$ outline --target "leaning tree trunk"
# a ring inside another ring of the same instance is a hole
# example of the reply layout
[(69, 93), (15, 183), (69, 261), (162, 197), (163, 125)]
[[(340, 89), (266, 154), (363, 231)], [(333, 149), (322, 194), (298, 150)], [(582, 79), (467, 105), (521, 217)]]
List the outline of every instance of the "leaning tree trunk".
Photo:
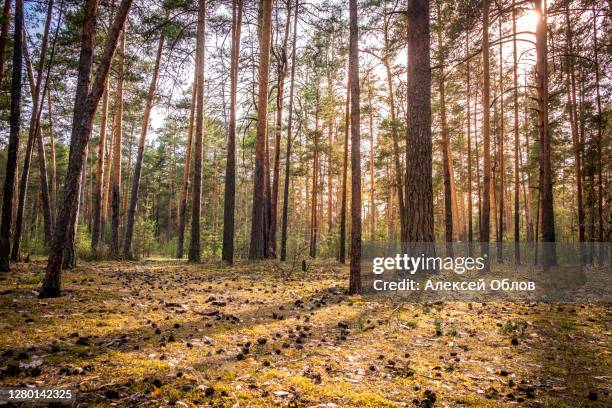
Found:
[(407, 232), (404, 242), (434, 242), (434, 234), (432, 172), (431, 104), (430, 40), (429, 5), (429, 0), (415, 0), (409, 2), (407, 14), (408, 20), (408, 58), (407, 81), (408, 105), (407, 109), (406, 172), (405, 186), (406, 190)]
[(57, 297), (61, 295), (61, 269), (63, 261), (64, 251), (67, 241), (74, 209), (78, 204), (79, 185), (96, 112), (110, 68), (112, 57), (133, 0), (122, 0), (108, 34), (92, 86), (89, 92), (90, 73), (92, 68), (94, 39), (95, 33), (97, 0), (87, 0), (84, 6), (85, 10), (81, 40), (81, 50), (79, 62), (76, 97), (71, 138), (71, 149), (61, 209), (54, 231), (53, 243), (51, 248), (40, 298)]
[[(15, 215), (15, 219), (13, 233), (13, 244), (11, 254), (11, 261), (19, 261), (19, 255), (21, 239), (21, 235), (23, 227), (24, 210), (29, 178), (29, 173), (35, 137), (34, 133), (35, 107), (32, 113), (34, 114), (31, 119), (26, 148), (23, 159), (23, 166), (20, 176), (18, 193), (17, 208)], [(26, 64), (30, 69), (32, 67), (26, 52), (25, 56)], [(23, 44), (24, 48), (27, 45)], [(33, 101), (37, 104), (36, 100)]]
[(265, 145), (267, 134), (268, 99), (269, 68), (272, 22), (272, 0), (261, 0), (260, 4), (262, 20), (260, 47), (259, 78), (256, 142), (255, 151), (255, 160), (251, 231), (250, 238), (249, 259), (253, 260), (265, 258), (264, 213), (265, 209), (264, 176)]
[(555, 242), (555, 235), (551, 155), (551, 134), (549, 126), (548, 110), (549, 96), (548, 90), (547, 35), (546, 11), (543, 7), (543, 0), (535, 0), (535, 9), (538, 14), (535, 37), (536, 41), (536, 83), (538, 110), (538, 130), (540, 141), (540, 177), (541, 225), (541, 236), (545, 246), (543, 252), (543, 263), (545, 268), (556, 265), (556, 250), (553, 244), (545, 244)]
[(125, 230), (125, 235), (123, 253), (124, 257), (129, 258), (133, 258), (132, 247), (132, 243), (140, 183), (145, 144), (148, 131), (150, 114), (153, 106), (153, 100), (156, 93), (157, 81), (164, 43), (165, 38), (163, 31), (160, 35), (155, 63), (142, 121), (140, 139), (139, 139), (137, 155), (135, 166), (129, 205)]
[(222, 259), (232, 265), (234, 256), (235, 208), (236, 170), (236, 115), (237, 95), (238, 75), (241, 31), (243, 4), (243, 0), (233, 0), (232, 27), (232, 43), (230, 77), (230, 108), (228, 132), (226, 172), (224, 199), (224, 223), (222, 253)]
[(199, 5), (197, 27), (196, 58), (196, 95), (197, 103), (195, 139), (194, 176), (192, 206), (191, 238), (188, 257), (190, 262), (200, 262), (201, 257), (200, 238), (200, 227), (201, 207), (202, 173), (203, 140), (204, 132), (204, 111), (203, 107), (204, 99), (204, 74), (205, 52), (205, 26), (206, 4), (206, 0), (199, 0)]
[(359, 294), (361, 290), (360, 270), (362, 234), (362, 222), (361, 213), (362, 209), (361, 192), (361, 167), (360, 144), (360, 95), (359, 72), (359, 39), (357, 5), (357, 0), (349, 0), (349, 29), (350, 33), (349, 40), (349, 75), (351, 110), (351, 244), (350, 259), (349, 294)]
[(287, 138), (284, 187), (281, 234), (281, 240), (280, 261), (286, 261), (287, 243), (289, 189), (291, 170), (292, 136), (293, 115), (294, 90), (296, 59), (297, 25), (298, 15), (298, 4), (299, 0), (296, 0), (294, 14), (292, 49), (292, 64), (290, 78), (289, 107), (287, 130)]
[(124, 103), (123, 99), (125, 59), (125, 46), (126, 34), (124, 29), (121, 36), (117, 59), (118, 68), (117, 69), (117, 86), (115, 98), (115, 114), (113, 126), (113, 159), (112, 170), (111, 193), (111, 228), (110, 251), (111, 258), (119, 256), (119, 235), (121, 192), (121, 174), (122, 170), (121, 161), (122, 157), (123, 121), (123, 107)]
[(7, 159), (7, 163), (3, 198), (2, 219), (0, 225), (0, 272), (8, 272), (10, 267), (9, 265), (10, 247), (10, 231), (12, 222), (13, 204), (13, 198), (15, 186), (17, 166), (21, 111), (22, 72), (23, 8), (23, 0), (16, 0), (15, 5), (15, 20), (13, 42), (12, 77), (11, 84), (11, 96), (10, 117), (9, 122), (10, 128)]
[(39, 109), (42, 110), (43, 105), (39, 103), (42, 79), (46, 55), (48, 40), (53, 8), (53, 0), (50, 0), (47, 8), (47, 12), (41, 45), (41, 49), (39, 62), (36, 79), (34, 77), (32, 63), (28, 57), (27, 44), (24, 42), (23, 46), (25, 51), (27, 69), (29, 76), (30, 87), (32, 99), (32, 108), (28, 138), (22, 173), (20, 183), (18, 205), (14, 231), (13, 244), (11, 255), (11, 260), (18, 261), (20, 257), (20, 250), (23, 227), (26, 195), (28, 189), (29, 175), (32, 156), (35, 141), (38, 143), (39, 163), (43, 167), (40, 172), (44, 182), (41, 186), (41, 193), (43, 191), (45, 231), (45, 241), (50, 242), (51, 226), (48, 195), (46, 179), (46, 166), (44, 158), (44, 146), (41, 150), (42, 136), (39, 126), (39, 122), (40, 118)]

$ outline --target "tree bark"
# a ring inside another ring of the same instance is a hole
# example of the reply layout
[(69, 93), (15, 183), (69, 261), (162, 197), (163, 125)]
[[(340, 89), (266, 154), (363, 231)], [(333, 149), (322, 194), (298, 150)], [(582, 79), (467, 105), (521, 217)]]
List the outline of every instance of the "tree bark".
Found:
[[(107, 142), (105, 157), (104, 182), (102, 204), (102, 216), (100, 236), (100, 241), (107, 241), (107, 235), (106, 233), (108, 225), (110, 201), (111, 196), (110, 192), (111, 178), (111, 169), (113, 153), (113, 139), (114, 133), (111, 129), (111, 134)], [(114, 115), (112, 121), (114, 123)]]
[(275, 140), (274, 162), (273, 173), (273, 183), (271, 193), (271, 203), (269, 224), (267, 249), (268, 257), (272, 258), (276, 258), (276, 237), (278, 204), (278, 198), (280, 183), (279, 177), (280, 175), (280, 161), (281, 139), (284, 89), (284, 83), (288, 68), (287, 49), (291, 16), (291, 7), (290, 0), (287, 4), (287, 14), (284, 35), (281, 49), (276, 53), (277, 57), (277, 84), (276, 107)]
[[(540, 184), (542, 223), (542, 242), (555, 242), (555, 227), (553, 197), (553, 186), (551, 162), (551, 135), (549, 125), (548, 111), (549, 95), (548, 91), (547, 36), (546, 10), (543, 6), (543, 0), (535, 0), (535, 10), (538, 14), (535, 37), (536, 41), (536, 81), (538, 112), (538, 130), (540, 141)], [(545, 268), (556, 264), (556, 248), (551, 244), (546, 244), (543, 253), (543, 263)]]
[[(504, 118), (504, 104), (503, 59), (503, 45), (500, 41), (499, 48), (499, 85), (500, 101), (499, 122), (500, 130), (498, 142), (499, 146), (499, 213), (498, 224), (499, 232), (497, 248), (497, 259), (501, 264), (503, 261), (503, 247), (502, 243), (504, 239), (505, 215), (505, 169), (504, 146), (504, 127), (505, 123)], [(499, 38), (502, 38), (502, 32), (501, 19), (499, 25)]]
[(38, 148), (39, 167), (41, 182), (41, 192), (43, 196), (43, 209), (45, 228), (45, 242), (50, 243), (52, 224), (50, 214), (48, 188), (46, 176), (46, 165), (44, 153), (44, 146), (42, 140), (42, 132), (40, 128), (40, 111), (43, 105), (39, 101), (47, 48), (54, 1), (50, 0), (48, 5), (41, 45), (40, 58), (35, 80), (32, 64), (28, 54), (28, 48), (25, 38), (25, 29), (23, 47), (29, 80), (32, 99), (32, 109), (26, 151), (20, 183), (17, 213), (15, 224), (11, 260), (16, 261), (20, 260), (20, 251), (26, 196), (28, 188), (30, 167), (35, 140)]
[(391, 120), (391, 127), (393, 146), (393, 156), (395, 171), (395, 180), (397, 192), (399, 209), (400, 231), (400, 240), (406, 236), (406, 218), (404, 197), (403, 180), (402, 176), (403, 170), (402, 164), (400, 158), (400, 150), (398, 140), (398, 129), (399, 123), (397, 123), (392, 71), (391, 73), (390, 57), (387, 53), (389, 49), (389, 22), (390, 16), (385, 14), (383, 34), (385, 52), (382, 61), (385, 68), (388, 92), (388, 101)]
[(204, 75), (205, 53), (205, 32), (206, 0), (199, 0), (199, 5), (197, 27), (196, 58), (196, 101), (195, 151), (194, 162), (194, 175), (192, 205), (191, 239), (188, 258), (190, 262), (200, 262), (201, 258), (200, 231), (202, 184), (202, 170), (203, 148), (204, 126)]
[(264, 228), (265, 194), (264, 196), (265, 148), (267, 135), (268, 101), (269, 68), (272, 22), (272, 0), (260, 0), (262, 23), (260, 43), (259, 82), (257, 109), (257, 125), (255, 155), (254, 184), (253, 195), (251, 234), (250, 238), (249, 259), (253, 260), (264, 259), (266, 250)]
[(349, 23), (349, 74), (351, 110), (351, 244), (350, 259), (349, 294), (359, 294), (361, 290), (360, 268), (361, 256), (362, 230), (361, 213), (362, 209), (361, 192), (361, 167), (360, 144), (360, 95), (359, 72), (359, 39), (357, 5), (357, 0), (349, 0), (349, 12), (350, 16)]
[(317, 247), (318, 227), (317, 208), (318, 186), (319, 182), (318, 178), (319, 174), (319, 122), (320, 92), (320, 85), (317, 80), (316, 89), (315, 114), (315, 121), (314, 142), (313, 151), (312, 180), (311, 208), (310, 229), (310, 245), (309, 256), (316, 259)]
[(481, 254), (485, 254), (489, 252), (488, 245), (490, 238), (490, 215), (491, 207), (490, 202), (491, 192), (491, 168), (490, 145), (490, 72), (489, 49), (489, 18), (490, 4), (489, 0), (483, 0), (482, 5), (483, 22), (482, 47), (482, 66), (483, 70), (482, 99), (482, 112), (483, 162), (483, 185), (480, 233), (481, 249)]
[(442, 42), (442, 22), (440, 1), (437, 1), (437, 15), (438, 19), (437, 24), (438, 58), (439, 72), (438, 81), (440, 126), (442, 145), (444, 198), (445, 220), (445, 240), (447, 243), (447, 251), (452, 254), (452, 247), (453, 235), (454, 220), (451, 185), (451, 178), (450, 139), (446, 114), (445, 82), (444, 69), (445, 64), (443, 43)]
[[(49, 89), (47, 94), (48, 108), (49, 131), (50, 145), (50, 204), (53, 221), (57, 214), (57, 171), (56, 160), (55, 137), (53, 127), (51, 93)], [(56, 224), (54, 220), (53, 225)]]
[(11, 0), (5, 0), (3, 5), (2, 18), (0, 32), (0, 78), (3, 78), (4, 68), (5, 54), (5, 50), (8, 37), (9, 26), (11, 10)]
[(193, 139), (195, 115), (196, 104), (197, 76), (195, 71), (192, 87), (191, 106), (190, 111), (188, 131), (184, 166), (183, 171), (183, 182), (180, 205), (179, 206), (179, 219), (177, 237), (177, 248), (176, 257), (180, 259), (183, 258), (184, 250), (184, 236), (187, 213), (187, 200), (189, 192), (189, 182), (190, 174)]
[(97, 250), (98, 244), (100, 240), (102, 217), (103, 189), (105, 151), (107, 127), (109, 98), (109, 84), (107, 79), (102, 101), (102, 108), (99, 139), (98, 146), (97, 169), (96, 174), (96, 184), (94, 192), (93, 209), (93, 217), (92, 240), (91, 244), (93, 250)]
[(222, 259), (230, 264), (233, 264), (234, 252), (235, 192), (236, 186), (236, 112), (239, 60), (243, 4), (242, 0), (233, 0), (232, 27), (232, 43), (230, 77), (230, 109), (228, 131), (227, 154), (225, 186), (224, 199), (224, 222), (222, 255)]
[(85, 4), (85, 16), (82, 32), (76, 95), (71, 138), (71, 149), (61, 209), (54, 232), (53, 244), (51, 248), (40, 298), (56, 297), (61, 295), (61, 269), (74, 207), (77, 207), (80, 181), (83, 165), (87, 155), (87, 148), (91, 135), (95, 113), (103, 92), (113, 54), (116, 48), (119, 35), (123, 27), (133, 0), (122, 0), (108, 34), (92, 86), (89, 92), (89, 78), (92, 67), (94, 38), (95, 34), (97, 0), (87, 0)]
[(111, 228), (110, 251), (111, 257), (118, 257), (120, 252), (119, 233), (119, 227), (121, 216), (120, 212), (121, 194), (122, 153), (123, 125), (123, 107), (124, 103), (123, 99), (124, 81), (125, 38), (126, 36), (125, 30), (122, 31), (117, 57), (117, 87), (115, 97), (115, 114), (113, 126), (113, 156), (112, 169), (111, 192)]
[(335, 110), (333, 84), (330, 71), (328, 72), (327, 79), (327, 98), (331, 113), (328, 113), (327, 121), (328, 127), (327, 173), (327, 222), (328, 226), (327, 231), (328, 236), (332, 235), (333, 227), (333, 171), (332, 167), (333, 159), (333, 131), (335, 123), (335, 115), (333, 111)]
[[(36, 108), (33, 108), (33, 114), (31, 118), (26, 147), (23, 159), (23, 166), (20, 176), (17, 202), (17, 206), (13, 231), (13, 244), (11, 254), (11, 261), (19, 261), (19, 255), (24, 214), (26, 195), (28, 187), (30, 166), (32, 157), (35, 136), (34, 131), (35, 112)], [(32, 67), (27, 51), (23, 53), (28, 71), (32, 76), (29, 81), (31, 85), (33, 100), (35, 97), (35, 92), (36, 85), (34, 85), (33, 74), (31, 70)], [(28, 47), (24, 40), (22, 47)], [(37, 100), (35, 100), (33, 105), (37, 106)], [(25, 38), (25, 32), (23, 36)]]
[[(597, 135), (596, 144), (598, 187), (597, 201), (598, 213), (598, 238), (599, 242), (604, 242), (605, 231), (603, 202), (604, 190), (602, 174), (602, 156), (603, 122), (601, 98), (600, 83), (599, 55), (598, 42), (597, 13), (594, 2), (592, 6), (593, 18), (593, 42), (595, 69), (596, 102), (597, 110)], [(603, 262), (604, 249), (605, 245), (600, 245), (600, 258)]]
[(566, 2), (565, 11), (567, 50), (568, 58), (567, 62), (568, 90), (568, 103), (570, 111), (570, 123), (574, 154), (576, 181), (576, 191), (579, 235), (579, 242), (585, 242), (585, 216), (583, 200), (582, 175), (582, 156), (580, 142), (579, 143), (576, 91), (576, 84), (573, 53), (574, 53), (573, 44), (573, 36), (570, 18), (569, 6)]
[(289, 108), (287, 130), (287, 138), (284, 187), (281, 234), (281, 243), (280, 260), (285, 262), (287, 253), (288, 210), (289, 202), (289, 187), (291, 172), (292, 135), (294, 94), (295, 70), (297, 63), (296, 56), (297, 34), (297, 25), (299, 0), (296, 0), (294, 8), (293, 35), (292, 46), (292, 63), (290, 77)]
[(407, 232), (404, 242), (433, 242), (435, 238), (434, 234), (432, 172), (431, 104), (430, 39), (429, 6), (429, 0), (413, 0), (408, 3), (408, 56), (407, 83), (408, 103), (407, 110), (406, 173), (405, 186), (406, 190)]
[(346, 260), (346, 226), (347, 204), (347, 189), (348, 167), (349, 136), (350, 114), (350, 93), (351, 89), (350, 76), (347, 81), (345, 108), (344, 146), (343, 161), (342, 192), (341, 193), (341, 209), (340, 220), (339, 243), (339, 262), (344, 264)]
[(0, 225), (0, 272), (8, 272), (10, 268), (9, 260), (10, 252), (10, 231), (12, 222), (13, 208), (13, 198), (16, 181), (17, 162), (18, 154), (21, 112), (22, 70), (23, 50), (22, 46), (23, 34), (23, 0), (15, 0), (15, 18), (13, 42), (12, 72), (11, 85), (11, 96), (10, 117), (9, 122), (10, 128), (7, 159), (6, 175), (4, 185), (3, 198), (2, 219)]
[(372, 86), (371, 82), (368, 80), (368, 92), (367, 94), (369, 107), (368, 112), (370, 140), (370, 154), (369, 161), (370, 183), (370, 240), (375, 241), (376, 218), (375, 201), (375, 187), (374, 176), (375, 172), (374, 165), (374, 149), (375, 141), (373, 119)]
[[(468, 58), (466, 61), (466, 106), (467, 132), (467, 179), (468, 201), (467, 199), (468, 237), (470, 257), (472, 255), (473, 229), (473, 217), (472, 194), (472, 157), (471, 134), (471, 104), (470, 106), (471, 91), (470, 62)], [(466, 57), (469, 56), (469, 31), (466, 35)]]
[(144, 110), (138, 147), (131, 192), (125, 230), (125, 236), (123, 250), (124, 257), (129, 259), (133, 257), (132, 247), (133, 233), (136, 215), (138, 198), (146, 138), (148, 133), (149, 121), (154, 99), (156, 94), (157, 82), (165, 38), (163, 31), (160, 35), (156, 57), (150, 85)]
[(519, 128), (518, 83), (518, 75), (517, 71), (518, 61), (516, 21), (516, 7), (515, 0), (512, 0), (512, 17), (513, 39), (513, 87), (514, 129), (514, 222), (515, 264), (521, 264), (520, 247), (519, 243), (520, 239), (520, 206), (519, 199), (520, 195), (519, 168), (520, 151)]

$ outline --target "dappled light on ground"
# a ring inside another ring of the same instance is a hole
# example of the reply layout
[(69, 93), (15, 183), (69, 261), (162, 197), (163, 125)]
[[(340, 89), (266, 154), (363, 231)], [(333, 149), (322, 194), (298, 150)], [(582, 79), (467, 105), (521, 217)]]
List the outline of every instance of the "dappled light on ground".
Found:
[(65, 272), (63, 298), (37, 300), (44, 262), (17, 265), (0, 282), (0, 373), (2, 386), (69, 387), (77, 390), (77, 404), (108, 406), (340, 406), (464, 406), (487, 407), (520, 406), (540, 407), (611, 406), (612, 373), (610, 355), (609, 304), (479, 303), (400, 304), (385, 300), (346, 296), (345, 285), (348, 271), (334, 263), (314, 263), (305, 271), (291, 269), (291, 265), (266, 262), (228, 267), (218, 264), (191, 265), (178, 261), (151, 260), (140, 262), (82, 262), (77, 269)]

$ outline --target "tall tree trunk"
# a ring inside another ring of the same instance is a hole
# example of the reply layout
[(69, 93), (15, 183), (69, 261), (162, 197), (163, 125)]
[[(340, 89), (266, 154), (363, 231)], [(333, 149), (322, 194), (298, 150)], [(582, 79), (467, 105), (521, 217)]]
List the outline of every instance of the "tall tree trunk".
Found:
[(200, 231), (202, 184), (203, 136), (204, 138), (204, 75), (205, 53), (205, 32), (206, 0), (199, 0), (199, 6), (197, 28), (196, 57), (196, 116), (195, 139), (194, 174), (192, 205), (191, 239), (188, 258), (190, 262), (200, 262), (201, 258)]
[[(543, 7), (543, 0), (535, 0), (535, 11), (539, 13), (536, 28), (536, 81), (538, 112), (538, 127), (540, 142), (540, 185), (542, 221), (542, 242), (556, 242), (555, 235), (552, 176), (551, 161), (551, 135), (549, 126), (548, 111), (549, 95), (548, 91), (547, 36), (547, 20), (545, 7)], [(551, 244), (545, 244), (543, 255), (544, 267), (556, 265), (556, 248)]]
[[(499, 49), (499, 82), (500, 104), (499, 121), (500, 128), (499, 139), (499, 222), (498, 220), (499, 235), (497, 247), (497, 258), (499, 263), (503, 262), (503, 247), (502, 243), (504, 239), (504, 226), (505, 222), (504, 218), (505, 214), (505, 176), (504, 143), (504, 127), (505, 123), (504, 118), (504, 109), (503, 54), (503, 45), (500, 40)], [(499, 24), (499, 38), (502, 38), (502, 29), (501, 18)]]
[[(110, 200), (111, 196), (110, 192), (111, 178), (111, 169), (113, 153), (113, 147), (114, 143), (113, 141), (114, 133), (111, 129), (111, 137), (107, 141), (105, 157), (104, 182), (103, 192), (102, 215), (100, 239), (107, 242), (108, 238), (106, 233), (108, 225), (109, 216)], [(113, 117), (112, 123), (114, 123), (114, 115)]]
[(249, 260), (264, 259), (266, 251), (264, 228), (265, 194), (264, 196), (265, 148), (267, 133), (269, 68), (272, 24), (272, 0), (260, 0), (262, 23), (260, 42), (259, 83), (257, 109), (257, 124), (253, 197), (251, 234), (250, 239)]
[[(55, 137), (53, 127), (52, 105), (51, 98), (51, 93), (49, 89), (47, 95), (48, 107), (48, 111), (50, 147), (50, 195), (50, 202), (52, 217), (53, 221), (57, 214), (57, 173), (56, 158)], [(55, 225), (55, 220), (52, 224)]]
[(520, 193), (519, 170), (520, 147), (519, 132), (519, 126), (518, 83), (518, 75), (517, 71), (518, 61), (516, 22), (516, 7), (515, 0), (513, 0), (512, 5), (513, 50), (513, 85), (514, 129), (514, 236), (515, 264), (521, 264), (520, 247), (519, 243), (520, 239), (520, 205), (519, 201)]
[(2, 217), (0, 225), (0, 272), (8, 272), (10, 267), (9, 263), (10, 249), (10, 231), (12, 223), (13, 207), (13, 198), (16, 181), (16, 176), (20, 127), (21, 111), (22, 69), (22, 56), (23, 50), (22, 46), (23, 34), (23, 0), (15, 0), (15, 18), (13, 42), (12, 76), (11, 83), (11, 96), (10, 117), (9, 121), (10, 127), (7, 160), (6, 174), (4, 183)]
[[(446, 114), (445, 87), (445, 77), (444, 68), (445, 64), (444, 53), (444, 48), (442, 40), (442, 22), (440, 1), (437, 1), (437, 32), (439, 73), (438, 80), (439, 104), (439, 113), (442, 144), (444, 198), (445, 220), (445, 241), (450, 244), (453, 240), (453, 227), (454, 227), (451, 184), (450, 140)], [(447, 251), (452, 254), (452, 245), (447, 244)]]
[(78, 203), (79, 185), (84, 162), (87, 156), (87, 148), (91, 135), (96, 110), (102, 95), (110, 67), (112, 57), (133, 0), (122, 0), (106, 39), (103, 54), (100, 59), (90, 92), (89, 85), (93, 59), (93, 49), (96, 24), (96, 16), (97, 0), (87, 0), (84, 7), (85, 11), (81, 40), (81, 51), (80, 55), (71, 140), (71, 148), (62, 204), (59, 216), (54, 231), (54, 236), (42, 289), (38, 297), (43, 298), (61, 296), (61, 269), (73, 211)]
[(375, 242), (376, 215), (375, 198), (374, 168), (374, 151), (375, 141), (373, 121), (372, 89), (372, 85), (370, 81), (368, 81), (368, 103), (369, 107), (368, 111), (369, 121), (370, 145), (369, 169), (370, 175), (370, 240)]
[(319, 181), (318, 177), (319, 175), (319, 122), (320, 96), (320, 86), (317, 80), (316, 89), (315, 114), (314, 148), (313, 146), (312, 186), (311, 203), (310, 232), (310, 243), (309, 256), (316, 259), (317, 247), (318, 227), (317, 204)]
[(276, 237), (278, 204), (278, 198), (280, 183), (280, 161), (281, 139), (284, 89), (284, 84), (288, 66), (287, 53), (287, 49), (291, 16), (291, 7), (290, 0), (287, 4), (287, 12), (285, 28), (281, 49), (277, 51), (277, 83), (276, 106), (275, 141), (273, 177), (273, 183), (271, 191), (269, 228), (267, 248), (268, 257), (272, 258), (276, 258)]
[(406, 173), (405, 188), (406, 186), (407, 234), (404, 242), (433, 242), (435, 238), (433, 214), (432, 163), (431, 110), (430, 34), (429, 11), (429, 0), (414, 0), (408, 3), (408, 58), (407, 81), (408, 105), (407, 110)]
[(335, 126), (335, 111), (333, 85), (331, 73), (328, 73), (327, 78), (327, 89), (328, 93), (327, 98), (331, 111), (328, 115), (327, 121), (328, 123), (328, 146), (327, 157), (328, 161), (327, 170), (327, 220), (328, 228), (327, 230), (328, 236), (331, 236), (333, 229), (333, 167), (333, 144), (334, 140), (333, 135), (333, 130)]
[(573, 35), (570, 21), (569, 4), (567, 2), (565, 8), (565, 14), (567, 45), (568, 97), (568, 103), (570, 111), (570, 124), (573, 144), (576, 178), (576, 191), (578, 220), (579, 238), (579, 242), (585, 242), (585, 216), (583, 200), (582, 175), (582, 159), (581, 148), (579, 140), (577, 107), (576, 94), (576, 83), (574, 65)]
[(132, 247), (133, 233), (137, 207), (138, 198), (146, 138), (148, 131), (150, 115), (152, 109), (157, 87), (157, 82), (162, 55), (165, 37), (163, 31), (160, 35), (156, 57), (150, 85), (144, 110), (138, 147), (130, 198), (129, 208), (127, 214), (123, 252), (124, 257), (129, 258), (133, 258)]
[(391, 127), (393, 146), (393, 156), (395, 171), (395, 182), (397, 190), (399, 209), (400, 231), (400, 240), (406, 236), (406, 219), (404, 195), (403, 182), (402, 174), (403, 170), (402, 164), (400, 158), (400, 152), (398, 140), (398, 129), (399, 124), (397, 121), (394, 94), (393, 79), (390, 62), (390, 57), (387, 53), (390, 47), (389, 40), (389, 22), (390, 16), (385, 14), (383, 35), (384, 39), (384, 47), (385, 53), (382, 60), (385, 68), (388, 92), (388, 101), (391, 120)]
[(474, 122), (475, 126), (474, 133), (475, 160), (476, 174), (476, 180), (478, 207), (478, 227), (479, 235), (482, 228), (482, 198), (480, 178), (480, 162), (478, 144), (478, 129), (476, 125), (478, 123), (477, 108), (479, 99), (478, 96), (478, 87), (476, 87), (474, 98)]
[[(467, 185), (468, 201), (467, 199), (468, 237), (470, 257), (472, 255), (473, 229), (473, 217), (472, 194), (472, 157), (471, 134), (471, 104), (470, 106), (471, 93), (470, 62), (468, 58), (466, 61), (466, 106), (467, 132)], [(469, 57), (469, 31), (466, 35), (466, 57)], [(476, 127), (476, 123), (474, 123), (474, 127)], [(476, 111), (476, 106), (474, 108)]]
[(102, 102), (102, 108), (99, 139), (98, 146), (97, 169), (96, 174), (96, 186), (94, 191), (93, 210), (93, 218), (92, 239), (91, 243), (92, 249), (97, 250), (98, 244), (101, 238), (102, 209), (103, 203), (103, 185), (104, 171), (105, 151), (108, 115), (109, 95), (109, 82), (107, 79), (105, 86)]
[(289, 187), (291, 172), (292, 134), (294, 93), (295, 69), (297, 64), (296, 55), (297, 32), (298, 6), (299, 0), (295, 1), (294, 12), (292, 48), (292, 63), (290, 77), (289, 108), (287, 130), (287, 138), (284, 187), (282, 219), (281, 234), (281, 242), (280, 261), (286, 261), (287, 243), (288, 215), (289, 197)]
[(117, 86), (115, 98), (115, 114), (113, 126), (113, 158), (111, 188), (111, 227), (110, 254), (113, 258), (119, 256), (119, 227), (121, 216), (120, 212), (121, 194), (122, 152), (123, 126), (123, 99), (124, 79), (125, 39), (126, 35), (125, 30), (122, 31), (117, 57)]
[(43, 197), (43, 208), (45, 227), (45, 242), (50, 243), (52, 224), (49, 203), (48, 187), (46, 176), (46, 165), (44, 153), (44, 146), (42, 140), (42, 132), (40, 128), (40, 112), (43, 106), (40, 102), (40, 94), (49, 34), (53, 8), (53, 0), (49, 1), (41, 45), (40, 59), (35, 78), (25, 39), (23, 44), (32, 100), (32, 108), (28, 138), (23, 168), (21, 175), (17, 215), (15, 223), (11, 260), (16, 261), (20, 260), (20, 248), (22, 235), (26, 196), (28, 188), (29, 176), (32, 154), (35, 140), (38, 147), (38, 158), (41, 182), (40, 186)]
[(491, 207), (490, 202), (491, 192), (491, 168), (490, 145), (490, 72), (489, 49), (489, 18), (490, 4), (489, 0), (483, 0), (482, 5), (483, 22), (482, 55), (483, 80), (482, 89), (482, 113), (483, 161), (483, 185), (480, 233), (481, 249), (481, 254), (489, 253), (488, 244), (490, 240), (490, 215)]
[(233, 264), (234, 250), (234, 232), (235, 210), (236, 168), (236, 111), (239, 59), (243, 4), (243, 0), (233, 0), (232, 27), (232, 43), (230, 77), (230, 107), (228, 133), (226, 170), (224, 201), (224, 227), (223, 236), (222, 259), (230, 264)]
[[(26, 148), (23, 159), (23, 166), (20, 176), (17, 203), (17, 209), (15, 215), (15, 221), (13, 231), (13, 244), (11, 254), (11, 261), (19, 261), (19, 255), (24, 214), (26, 195), (28, 188), (30, 166), (31, 162), (35, 136), (34, 124), (36, 113), (36, 108), (33, 108)], [(24, 56), (28, 72), (31, 74), (30, 81), (34, 104), (32, 105), (37, 106), (38, 101), (35, 99), (36, 95), (36, 85), (34, 85), (32, 66), (27, 50), (27, 45), (24, 40), (22, 45), (25, 51)], [(24, 38), (25, 39), (25, 31)]]
[(361, 167), (360, 144), (360, 95), (359, 72), (359, 39), (357, 5), (357, 0), (349, 0), (349, 29), (350, 33), (349, 40), (349, 73), (351, 112), (351, 244), (350, 259), (349, 294), (359, 294), (361, 290), (360, 267), (361, 258), (362, 226), (361, 213), (362, 209), (361, 192)]
[[(345, 116), (344, 139), (343, 168), (342, 184), (341, 203), (340, 228), (339, 235), (339, 262), (344, 264), (346, 260), (346, 226), (347, 204), (347, 189), (348, 167), (349, 133), (350, 117), (350, 93), (351, 89), (350, 74), (347, 83), (345, 107)], [(350, 67), (350, 60), (349, 62), (349, 69)]]
[(189, 192), (189, 184), (193, 138), (194, 128), (195, 112), (197, 100), (196, 96), (197, 84), (197, 70), (195, 71), (192, 87), (191, 105), (190, 112), (188, 130), (187, 141), (185, 149), (186, 150), (184, 163), (181, 199), (179, 207), (179, 219), (177, 237), (177, 248), (176, 257), (180, 259), (183, 258), (184, 250), (184, 236), (187, 214), (187, 200)]
[[(602, 175), (603, 171), (602, 166), (602, 154), (603, 122), (601, 98), (600, 83), (599, 55), (598, 42), (597, 13), (594, 2), (592, 6), (593, 18), (593, 44), (595, 68), (596, 101), (597, 109), (597, 129), (596, 150), (597, 160), (598, 192), (597, 196), (598, 218), (598, 238), (599, 242), (604, 242), (605, 229), (604, 220), (604, 212), (603, 203), (604, 189)], [(600, 258), (603, 262), (604, 249), (604, 245), (600, 245)]]
[(3, 78), (4, 68), (5, 54), (5, 50), (8, 37), (9, 26), (11, 10), (11, 0), (5, 0), (3, 5), (2, 18), (0, 32), (0, 78)]
[[(526, 172), (525, 191), (526, 200), (525, 207), (526, 205), (527, 227), (527, 241), (530, 242), (535, 241), (534, 221), (532, 203), (533, 202), (531, 192), (531, 188), (532, 184), (531, 179), (531, 175), (529, 171)], [(529, 162), (529, 153), (530, 149), (529, 132), (526, 128), (525, 135), (525, 152), (526, 162)], [(525, 106), (524, 115), (524, 125), (526, 126), (528, 122), (527, 106)], [(527, 80), (525, 73), (525, 95), (527, 95), (527, 86), (526, 88)]]

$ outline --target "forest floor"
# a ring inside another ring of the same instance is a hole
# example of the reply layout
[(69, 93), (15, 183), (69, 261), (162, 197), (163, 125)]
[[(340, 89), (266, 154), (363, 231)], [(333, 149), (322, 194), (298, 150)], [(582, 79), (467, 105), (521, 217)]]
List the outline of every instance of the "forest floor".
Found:
[(78, 406), (245, 406), (392, 407), (396, 406), (439, 407), (607, 407), (612, 406), (611, 304), (475, 303), (401, 304), (378, 298), (349, 297), (345, 293), (348, 270), (332, 262), (313, 263), (306, 272), (290, 270), (292, 265), (267, 262), (226, 267), (219, 263), (192, 265), (174, 260), (149, 260), (138, 262), (81, 262), (79, 267), (63, 275), (64, 296), (56, 299), (36, 299), (45, 261), (16, 265), (11, 273), (0, 277), (0, 386), (62, 387), (76, 389)]

